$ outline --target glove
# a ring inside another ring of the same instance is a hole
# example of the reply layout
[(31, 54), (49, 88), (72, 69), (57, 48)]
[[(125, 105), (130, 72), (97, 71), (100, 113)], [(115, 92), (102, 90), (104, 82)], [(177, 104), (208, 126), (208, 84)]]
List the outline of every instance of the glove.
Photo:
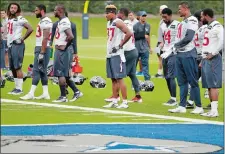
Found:
[(162, 58), (165, 59), (173, 52), (171, 51), (167, 51), (162, 54), (161, 55)]
[(16, 39), (18, 40), (14, 40), (13, 43), (18, 44), (22, 44), (24, 41), (21, 39)]
[(154, 49), (155, 53), (160, 55), (160, 49), (161, 48), (157, 47)]
[(112, 53), (115, 53), (119, 50), (123, 48), (119, 45), (120, 46), (113, 47), (112, 49)]
[(38, 58), (38, 63), (42, 63), (44, 59), (44, 54), (43, 53), (39, 53)]

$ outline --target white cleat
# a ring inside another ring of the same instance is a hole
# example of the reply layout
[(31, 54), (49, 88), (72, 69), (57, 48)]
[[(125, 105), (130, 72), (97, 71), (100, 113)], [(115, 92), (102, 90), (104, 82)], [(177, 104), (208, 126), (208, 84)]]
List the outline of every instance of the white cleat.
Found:
[(219, 115), (218, 111), (214, 111), (210, 110), (209, 112), (201, 114), (201, 116), (212, 117), (218, 117)]
[(42, 94), (41, 96), (35, 97), (35, 99), (40, 100), (41, 99), (50, 100), (50, 95), (48, 94)]
[(115, 108), (119, 106), (118, 103), (116, 103), (112, 102), (108, 104), (104, 106), (102, 107), (104, 108)]
[(197, 107), (196, 105), (196, 108), (190, 113), (195, 114), (200, 114), (204, 113), (204, 111), (202, 107)]
[(129, 108), (128, 104), (127, 103), (123, 103), (116, 108), (120, 109), (124, 109)]
[(172, 113), (186, 113), (186, 108), (181, 106), (176, 107), (178, 108), (172, 109), (167, 110)]
[(34, 99), (34, 96), (32, 94), (29, 93), (27, 94), (24, 96), (19, 98), (21, 99), (24, 100), (30, 100)]
[[(112, 97), (104, 99), (106, 102), (111, 102), (115, 99)], [(116, 101), (120, 101), (120, 97), (115, 98), (118, 100)]]

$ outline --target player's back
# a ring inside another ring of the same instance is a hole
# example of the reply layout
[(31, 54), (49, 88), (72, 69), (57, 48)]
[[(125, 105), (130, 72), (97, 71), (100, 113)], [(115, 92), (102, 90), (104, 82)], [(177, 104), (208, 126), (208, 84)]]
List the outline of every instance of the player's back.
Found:
[(181, 23), (179, 21), (173, 20), (170, 24), (169, 26), (164, 29), (163, 34), (164, 38), (163, 36), (164, 44), (164, 50), (171, 49), (174, 45), (176, 42), (176, 37), (178, 29), (178, 25)]
[(18, 16), (18, 17), (10, 19), (9, 18), (7, 25), (8, 23), (7, 28), (8, 26), (7, 31), (8, 29), (7, 34), (7, 45), (10, 46), (10, 45), (13, 41), (21, 38), (22, 36), (23, 25), (28, 22), (24, 17), (20, 16)]
[[(134, 34), (132, 34), (131, 38), (130, 38), (126, 44), (124, 44), (123, 49), (124, 47), (124, 51), (130, 51), (134, 49), (135, 49), (135, 43)], [(130, 20), (125, 20), (124, 22), (125, 24), (132, 33), (133, 33), (133, 29), (133, 25)], [(125, 38), (125, 33), (124, 36)]]
[(51, 19), (48, 17), (44, 17), (44, 18), (40, 20), (37, 26), (36, 33), (36, 46), (42, 46), (43, 36), (43, 30), (46, 29), (50, 29), (49, 39), (47, 45), (48, 46), (49, 46), (51, 34), (53, 24), (52, 23)]
[(66, 45), (67, 43), (66, 39), (67, 37), (66, 32), (65, 34), (65, 30), (70, 29), (71, 29), (71, 24), (70, 20), (66, 17), (62, 19), (61, 19), (58, 23), (55, 34), (56, 41), (55, 42), (56, 45)]
[(108, 21), (107, 26), (107, 32), (108, 36), (107, 45), (107, 55), (110, 56), (119, 55), (124, 52), (121, 49), (115, 53), (111, 54), (112, 48), (120, 45), (121, 42), (123, 38), (123, 33), (120, 29), (116, 27), (116, 22), (119, 21), (124, 22), (121, 19), (117, 18), (111, 23), (112, 22)]
[[(198, 21), (196, 17), (192, 16), (189, 17), (181, 22), (178, 27), (177, 40), (178, 42), (186, 37), (186, 34), (188, 30), (192, 30), (192, 31), (196, 32), (198, 28)], [(184, 52), (191, 51), (194, 47), (195, 49), (194, 38), (193, 36), (193, 40), (187, 44), (187, 45), (180, 49), (179, 48), (179, 52)]]

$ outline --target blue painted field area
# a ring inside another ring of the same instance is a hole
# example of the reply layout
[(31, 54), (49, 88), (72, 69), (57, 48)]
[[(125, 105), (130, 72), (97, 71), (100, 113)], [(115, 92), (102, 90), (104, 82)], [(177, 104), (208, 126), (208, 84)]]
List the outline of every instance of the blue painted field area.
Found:
[[(183, 141), (203, 143), (220, 146), (220, 147), (224, 148), (224, 125), (198, 124), (69, 124), (67, 125), (51, 125), (29, 126), (1, 126), (1, 135), (12, 136), (27, 136), (32, 135), (30, 136), (41, 135), (54, 135), (77, 134), (93, 134), (112, 135), (128, 137), (145, 138), (158, 139)], [(215, 153), (224, 153), (224, 149), (220, 151)]]

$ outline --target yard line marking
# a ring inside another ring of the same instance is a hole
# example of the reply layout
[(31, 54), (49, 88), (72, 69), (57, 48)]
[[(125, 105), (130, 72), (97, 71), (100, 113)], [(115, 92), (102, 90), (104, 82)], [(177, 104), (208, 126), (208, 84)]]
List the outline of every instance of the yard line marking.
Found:
[(68, 105), (54, 104), (46, 103), (28, 102), (16, 100), (2, 99), (1, 98), (1, 102), (4, 102), (24, 104), (34, 105), (50, 107), (63, 108), (77, 109), (89, 111), (94, 111), (98, 112), (111, 113), (117, 114), (130, 115), (142, 116), (146, 117), (150, 117), (164, 119), (174, 120), (181, 121), (197, 123), (202, 124), (209, 124), (224, 125), (224, 123), (223, 122), (215, 121), (203, 120), (199, 119), (195, 119), (179, 117), (172, 116), (158, 115), (154, 114), (140, 113), (124, 111), (114, 110), (105, 109), (95, 108), (86, 107), (72, 106)]

